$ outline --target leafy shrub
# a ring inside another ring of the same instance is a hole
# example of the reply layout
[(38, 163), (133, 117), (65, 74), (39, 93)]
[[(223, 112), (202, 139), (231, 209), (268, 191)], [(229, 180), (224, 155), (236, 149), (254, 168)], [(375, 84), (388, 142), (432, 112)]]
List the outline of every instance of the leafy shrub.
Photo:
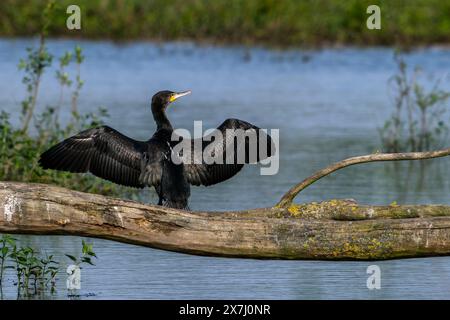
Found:
[[(58, 59), (59, 63), (55, 74), (60, 86), (60, 95), (58, 100), (54, 105), (46, 107), (42, 113), (36, 115), (36, 107), (43, 74), (49, 70), (56, 59), (46, 46), (46, 36), (54, 8), (54, 4), (51, 0), (42, 14), (42, 28), (38, 48), (28, 48), (26, 57), (20, 60), (18, 67), (24, 73), (23, 82), (26, 87), (26, 95), (22, 101), (21, 105), (19, 126), (12, 126), (11, 115), (0, 109), (0, 180), (48, 183), (64, 186), (82, 191), (113, 195), (133, 196), (136, 192), (130, 188), (121, 187), (95, 177), (89, 174), (74, 174), (52, 170), (44, 170), (38, 166), (39, 155), (54, 144), (84, 129), (103, 124), (104, 119), (108, 116), (106, 109), (100, 107), (97, 111), (81, 114), (78, 110), (78, 100), (84, 83), (80, 74), (80, 66), (84, 60), (82, 48), (78, 46), (66, 52)], [(62, 128), (59, 114), (67, 108), (71, 115), (69, 122)], [(71, 90), (71, 106), (65, 106), (63, 97), (67, 90)], [(67, 66), (75, 64), (76, 75), (72, 78), (67, 71)]]
[(448, 106), (447, 102), (450, 96), (450, 92), (443, 90), (440, 86), (440, 81), (435, 81), (430, 89), (426, 89), (424, 85), (419, 82), (421, 72), (420, 68), (415, 68), (413, 72), (409, 72), (408, 68), (402, 56), (397, 52), (394, 57), (398, 68), (398, 72), (390, 80), (391, 87), (394, 93), (394, 111), (391, 116), (379, 130), (384, 150), (390, 152), (424, 151), (443, 147), (448, 139), (449, 128), (445, 119)]

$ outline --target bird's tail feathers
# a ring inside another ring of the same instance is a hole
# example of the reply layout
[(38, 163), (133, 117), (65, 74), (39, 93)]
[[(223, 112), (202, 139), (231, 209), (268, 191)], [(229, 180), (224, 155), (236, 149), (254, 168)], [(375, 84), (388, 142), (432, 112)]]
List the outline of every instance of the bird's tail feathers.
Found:
[(186, 200), (163, 200), (162, 205), (162, 206), (172, 208), (184, 210), (188, 210), (189, 211), (190, 209)]

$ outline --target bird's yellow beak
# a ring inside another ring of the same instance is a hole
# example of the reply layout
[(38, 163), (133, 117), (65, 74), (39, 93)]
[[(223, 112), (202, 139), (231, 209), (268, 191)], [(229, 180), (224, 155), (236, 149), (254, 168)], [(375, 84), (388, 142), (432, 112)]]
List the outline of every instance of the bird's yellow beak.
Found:
[(189, 89), (188, 91), (180, 92), (172, 94), (172, 96), (170, 98), (170, 102), (172, 102), (176, 100), (181, 97), (191, 94), (191, 92)]

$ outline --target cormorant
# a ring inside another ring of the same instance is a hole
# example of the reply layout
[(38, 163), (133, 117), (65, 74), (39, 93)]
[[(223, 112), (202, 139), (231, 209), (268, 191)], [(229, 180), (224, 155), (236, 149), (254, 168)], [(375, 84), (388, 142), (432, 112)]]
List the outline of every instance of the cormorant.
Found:
[[(121, 185), (140, 188), (153, 185), (159, 197), (158, 205), (162, 205), (175, 208), (188, 209), (188, 199), (190, 195), (190, 185), (200, 185), (209, 186), (229, 179), (241, 170), (244, 164), (236, 160), (237, 149), (244, 147), (247, 151), (244, 163), (249, 163), (249, 139), (244, 139), (245, 147), (235, 139), (226, 139), (226, 129), (256, 130), (258, 143), (264, 133), (259, 131), (259, 128), (247, 122), (236, 119), (227, 119), (217, 128), (223, 135), (223, 139), (204, 139), (200, 142), (201, 150), (193, 149), (190, 162), (175, 163), (172, 159), (173, 148), (178, 142), (171, 139), (173, 128), (165, 113), (168, 105), (177, 99), (191, 93), (190, 91), (180, 92), (165, 91), (157, 92), (152, 98), (151, 106), (153, 117), (157, 125), (156, 133), (147, 141), (136, 141), (107, 126), (101, 126), (83, 131), (55, 145), (41, 155), (39, 163), (44, 169), (52, 169), (80, 173), (89, 172), (97, 176)], [(226, 157), (227, 150), (231, 146), (234, 150), (235, 163), (217, 163), (207, 164), (202, 157), (203, 150), (209, 146), (209, 150)], [(257, 161), (273, 155), (274, 147), (270, 136), (266, 134), (267, 144), (267, 156), (259, 158), (259, 148)], [(188, 143), (194, 147), (195, 140), (191, 139)]]

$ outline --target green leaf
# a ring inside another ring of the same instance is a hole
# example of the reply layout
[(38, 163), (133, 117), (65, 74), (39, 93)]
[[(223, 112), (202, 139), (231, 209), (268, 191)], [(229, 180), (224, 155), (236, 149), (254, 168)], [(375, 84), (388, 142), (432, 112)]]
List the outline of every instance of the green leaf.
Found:
[(72, 255), (66, 254), (64, 255), (66, 256), (74, 262), (77, 262), (77, 258)]
[(91, 258), (87, 257), (83, 257), (81, 261), (87, 263), (91, 265), (94, 265), (91, 260)]

